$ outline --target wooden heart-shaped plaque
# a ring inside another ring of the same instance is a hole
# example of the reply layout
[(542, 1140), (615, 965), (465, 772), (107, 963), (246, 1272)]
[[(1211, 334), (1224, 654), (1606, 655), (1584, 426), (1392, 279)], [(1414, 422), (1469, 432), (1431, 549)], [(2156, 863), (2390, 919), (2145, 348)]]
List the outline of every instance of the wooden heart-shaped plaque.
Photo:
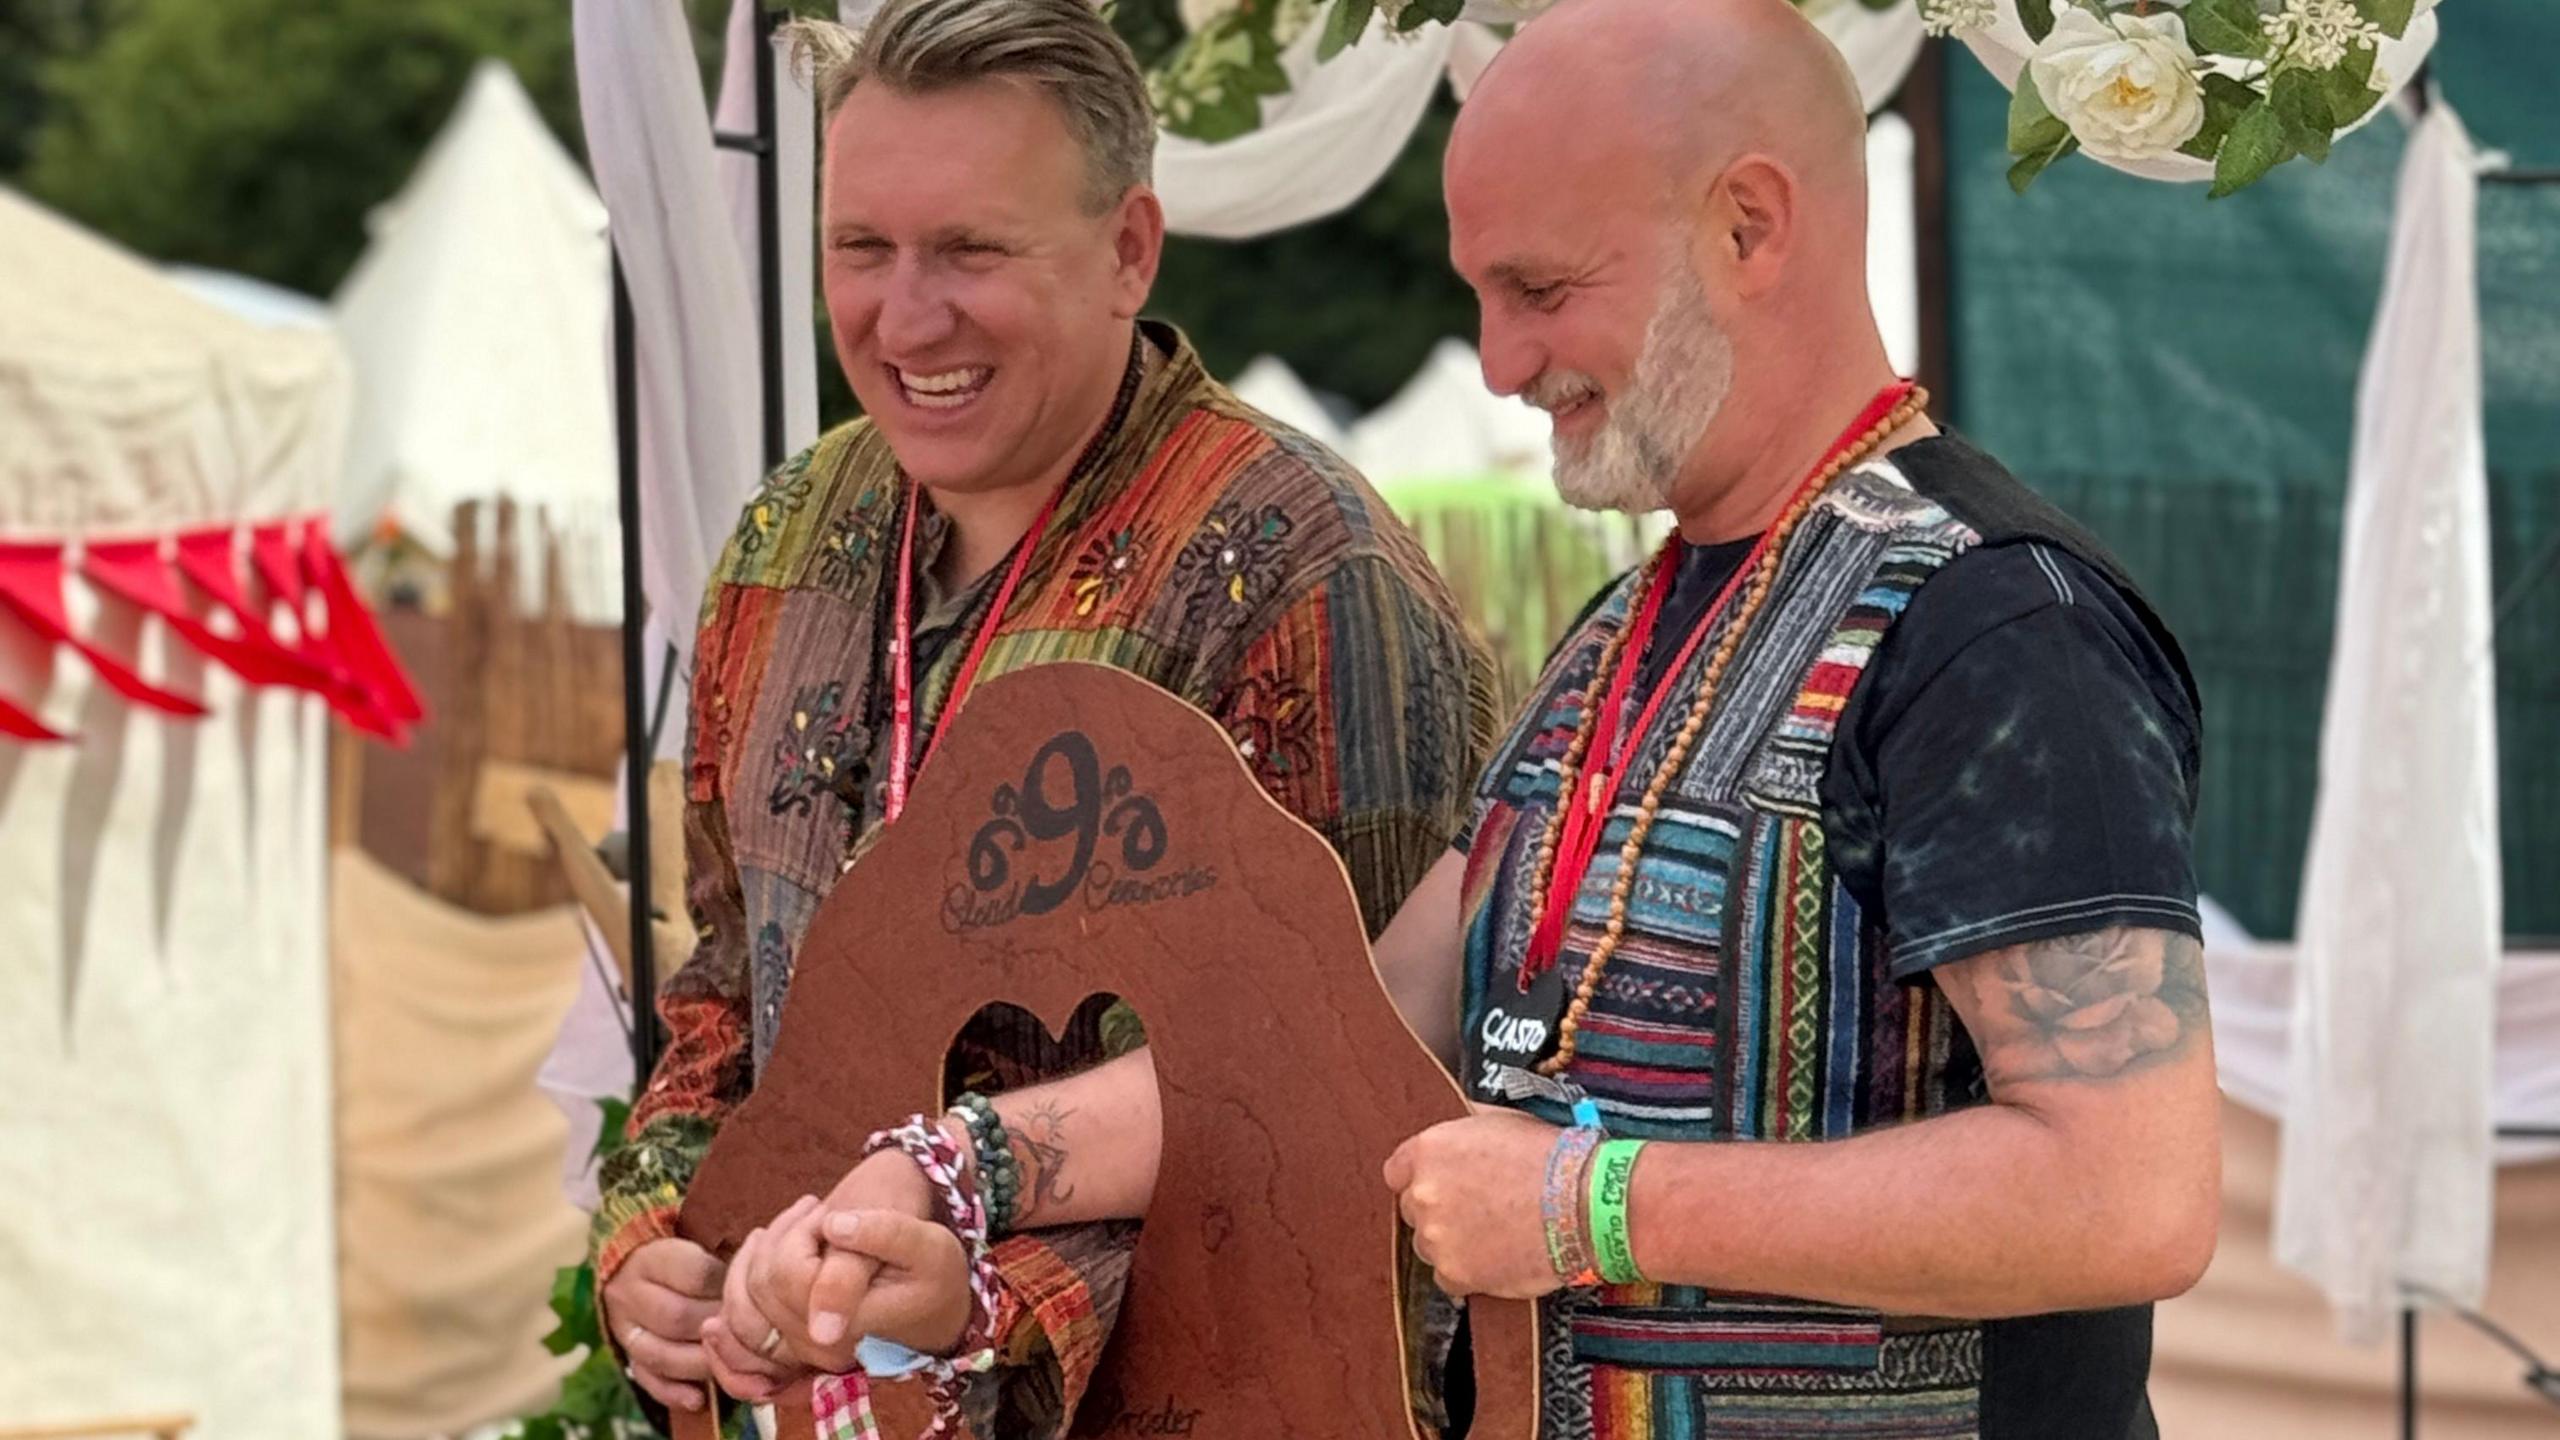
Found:
[[(1145, 1020), (1164, 1103), (1163, 1161), (1113, 1342), (1074, 1433), (1188, 1435), (1226, 1440), (1412, 1440), (1399, 1312), (1395, 1202), (1379, 1176), (1387, 1155), (1412, 1133), (1466, 1113), (1459, 1091), (1408, 1030), (1376, 977), (1349, 877), (1320, 836), (1268, 798), (1216, 721), (1160, 689), (1106, 666), (1062, 663), (1004, 675), (971, 696), (898, 821), (821, 905), (803, 944), (774, 1053), (751, 1098), (724, 1125), (688, 1195), (682, 1233), (723, 1256), (799, 1196), (830, 1191), (872, 1131), (914, 1111), (939, 1112), (945, 1054), (964, 1025), (986, 1003), (1012, 1001), (1057, 1030), (1089, 994), (1117, 994)], [(1478, 1399), (1474, 1435), (1522, 1440), (1532, 1435), (1537, 1364), (1530, 1307), (1478, 1301), (1472, 1306)], [(884, 1426), (919, 1412), (881, 1386)]]

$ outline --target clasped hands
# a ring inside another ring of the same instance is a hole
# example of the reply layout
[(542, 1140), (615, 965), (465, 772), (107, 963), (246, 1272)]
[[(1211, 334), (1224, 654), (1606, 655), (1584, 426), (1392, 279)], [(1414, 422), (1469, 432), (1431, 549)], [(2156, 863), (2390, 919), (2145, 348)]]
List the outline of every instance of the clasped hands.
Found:
[(806, 1196), (746, 1239), (726, 1266), (690, 1241), (660, 1238), (637, 1249), (604, 1289), (603, 1317), (626, 1348), (633, 1380), (664, 1405), (698, 1411), (707, 1401), (699, 1382), (708, 1380), (734, 1399), (763, 1402), (812, 1375), (845, 1373), (857, 1368), (856, 1347), (866, 1335), (939, 1356), (958, 1347), (971, 1317), (967, 1252), (938, 1214), (935, 1198), (913, 1159), (889, 1149), (860, 1162), (824, 1199)]
[[(704, 1403), (695, 1381), (710, 1379), (733, 1398), (761, 1402), (810, 1375), (843, 1373), (856, 1368), (855, 1347), (866, 1334), (938, 1355), (956, 1348), (971, 1316), (967, 1261), (961, 1242), (936, 1216), (934, 1196), (916, 1165), (902, 1153), (885, 1151), (862, 1162), (826, 1198), (805, 1197), (746, 1240), (726, 1268), (688, 1241), (658, 1240), (637, 1250), (606, 1288), (604, 1312), (631, 1356), (633, 1378), (663, 1403), (690, 1410)], [(1473, 1115), (1429, 1128), (1403, 1144), (1382, 1171), (1422, 1257), (1448, 1293), (1534, 1299), (1560, 1287), (1544, 1238), (1539, 1195), (1557, 1128), (1516, 1112), (1479, 1107)]]

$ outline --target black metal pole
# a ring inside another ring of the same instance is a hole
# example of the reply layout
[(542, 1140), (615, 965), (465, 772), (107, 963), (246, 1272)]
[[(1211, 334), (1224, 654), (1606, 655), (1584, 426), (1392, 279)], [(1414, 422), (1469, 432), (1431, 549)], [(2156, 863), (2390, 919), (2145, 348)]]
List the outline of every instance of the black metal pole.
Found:
[(2400, 1318), (2400, 1433), (2402, 1440), (2414, 1440), (2418, 1433), (2418, 1385), (2419, 1314), (2415, 1307), (2403, 1307)]
[(782, 21), (782, 11), (769, 4), (759, 11), (756, 31), (758, 50), (755, 67), (756, 153), (757, 179), (760, 356), (763, 382), (763, 463), (768, 472), (785, 460), (786, 424), (782, 352), (781, 237), (779, 233), (779, 136), (773, 39)]
[(627, 804), (627, 873), (629, 884), (633, 1058), (638, 1084), (645, 1086), (657, 1060), (649, 793), (648, 777), (651, 759), (647, 672), (643, 632), (646, 618), (642, 557), (638, 405), (635, 357), (635, 327), (629, 294), (617, 252), (612, 260), (613, 345), (623, 605), (622, 646)]

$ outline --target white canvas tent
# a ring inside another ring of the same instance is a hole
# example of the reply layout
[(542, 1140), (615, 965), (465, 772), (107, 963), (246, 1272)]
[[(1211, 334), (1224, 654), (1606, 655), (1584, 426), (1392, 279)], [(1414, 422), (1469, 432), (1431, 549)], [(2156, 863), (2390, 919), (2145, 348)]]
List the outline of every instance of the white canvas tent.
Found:
[[(198, 1440), (254, 1440), (335, 1434), (338, 1413), (323, 867), (324, 719), (321, 701), (297, 690), (255, 689), (73, 578), (67, 587), (72, 624), (206, 706), (204, 719), (165, 718), (111, 693), (86, 664), (0, 614), (0, 691), (76, 741), (0, 748), (0, 1078), (8, 1142), (0, 1147), (0, 1426), (158, 1410), (193, 1414)], [(3, 189), (0, 193), (0, 533), (15, 542), (82, 544), (309, 515), (325, 506), (341, 460), (348, 394), (343, 358), (326, 332), (264, 329), (193, 297), (150, 267)]]
[(334, 310), (357, 376), (357, 408), (346, 479), (335, 508), (341, 544), (353, 545), (387, 522), (439, 557), (452, 553), (451, 516), (460, 501), (506, 497), (542, 513), (563, 542), (564, 588), (573, 617), (592, 624), (619, 619), (620, 592), (609, 344), (609, 266), (603, 206), (573, 160), (549, 132), (515, 76), (501, 63), (479, 65), (452, 117), (400, 194), (374, 214), (372, 243), (334, 299)]
[(1435, 346), (1413, 378), (1387, 403), (1351, 426), (1346, 457), (1384, 491), (1414, 479), (1494, 473), (1533, 478), (1543, 485), (1551, 463), (1549, 424), (1544, 416), (1518, 399), (1495, 396), (1486, 388), (1476, 350), (1465, 342), (1449, 337)]

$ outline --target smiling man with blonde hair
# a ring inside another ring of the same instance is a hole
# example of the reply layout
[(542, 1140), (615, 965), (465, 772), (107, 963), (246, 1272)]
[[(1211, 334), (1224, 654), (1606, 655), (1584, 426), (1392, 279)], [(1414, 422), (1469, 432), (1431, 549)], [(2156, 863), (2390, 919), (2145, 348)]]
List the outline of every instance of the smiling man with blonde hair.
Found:
[[(689, 902), (702, 942), (660, 1001), (671, 1039), (607, 1171), (595, 1238), (604, 1317), (637, 1385), (662, 1403), (700, 1409), (711, 1385), (757, 1400), (800, 1378), (852, 1369), (857, 1333), (777, 1287), (771, 1276), (820, 1254), (815, 1203), (780, 1217), (728, 1265), (675, 1235), (674, 1221), (695, 1167), (770, 1055), (799, 943), (818, 905), (899, 812), (908, 785), (975, 684), (1057, 659), (1113, 664), (1178, 694), (1223, 723), (1268, 792), (1337, 850), (1375, 931), (1448, 842), (1491, 727), (1489, 666), (1412, 539), (1342, 461), (1224, 391), (1177, 331), (1139, 318), (1157, 271), (1165, 221), (1149, 182), (1155, 131), (1137, 62), (1084, 0), (888, 0), (860, 36), (821, 22), (797, 26), (825, 121), (821, 277), (840, 364), (868, 417), (833, 431), (771, 476), (744, 512), (704, 602), (686, 757)], [(1004, 1366), (971, 1397), (998, 1434), (1044, 1434), (1066, 1415), (1100, 1354), (1128, 1265), (1128, 1226), (1078, 1225), (1088, 1111), (1018, 1105), (1013, 1088), (1129, 1051), (1143, 1035), (1127, 1012), (1091, 1009), (1058, 1045), (1026, 1017), (973, 1024), (951, 1060), (951, 1089), (989, 1093), (1024, 1178), (997, 1259), (1005, 1292)], [(902, 1256), (946, 1233), (920, 1225), (885, 1238), (874, 1297), (899, 1294)], [(917, 1166), (893, 1153), (864, 1173), (906, 1203), (924, 1194)], [(793, 1024), (883, 1025), (894, 1016), (794, 1017)]]

